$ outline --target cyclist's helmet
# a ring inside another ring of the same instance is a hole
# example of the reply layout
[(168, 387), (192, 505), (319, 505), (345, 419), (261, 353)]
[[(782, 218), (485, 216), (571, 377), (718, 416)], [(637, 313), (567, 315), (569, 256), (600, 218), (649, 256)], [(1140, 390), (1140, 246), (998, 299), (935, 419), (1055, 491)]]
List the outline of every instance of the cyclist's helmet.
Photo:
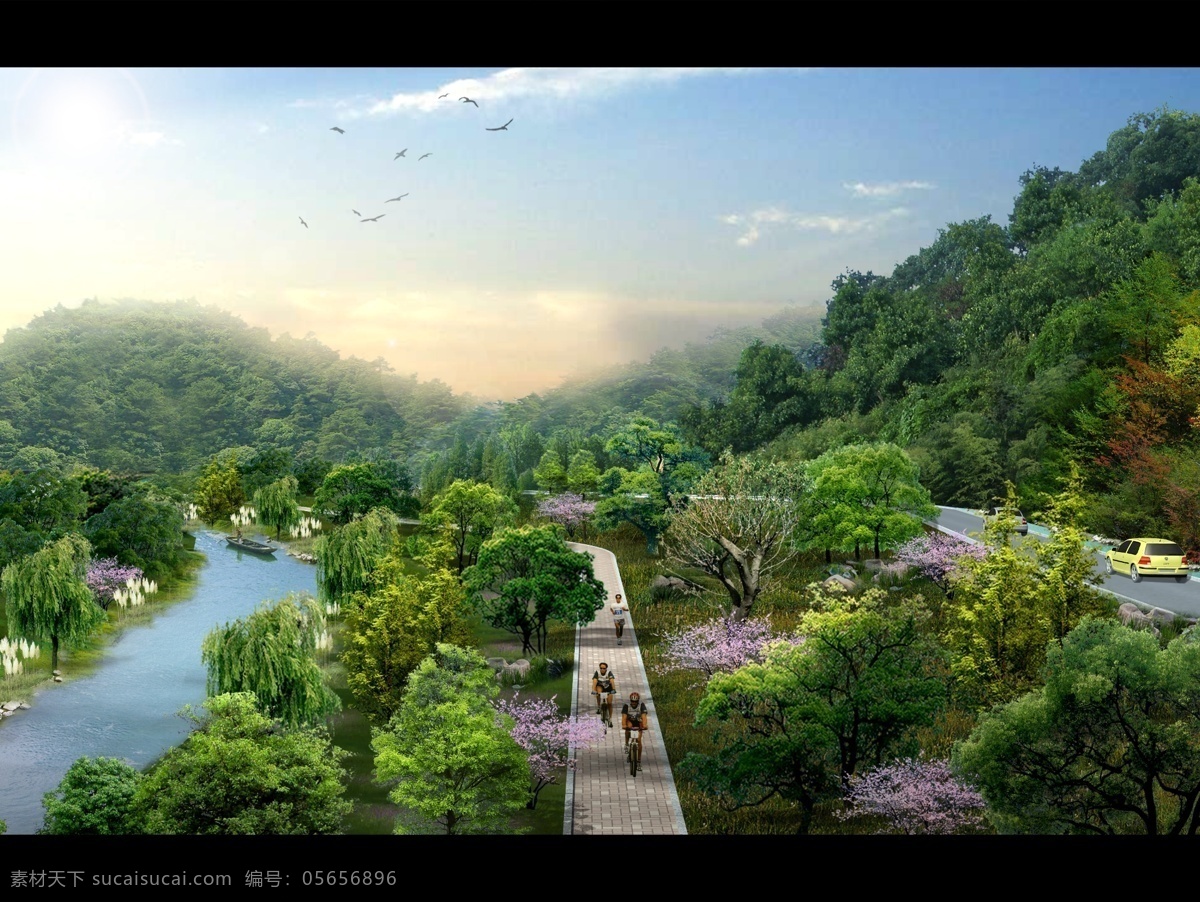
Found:
[(636, 692), (632, 692), (630, 695), (630, 701), (635, 703), (640, 700), (640, 695)]

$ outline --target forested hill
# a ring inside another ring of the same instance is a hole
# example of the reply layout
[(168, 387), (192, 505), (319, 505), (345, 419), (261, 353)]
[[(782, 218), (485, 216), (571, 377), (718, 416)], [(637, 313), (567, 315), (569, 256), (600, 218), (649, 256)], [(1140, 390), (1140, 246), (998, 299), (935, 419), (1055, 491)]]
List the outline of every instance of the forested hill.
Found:
[(674, 421), (683, 409), (729, 392), (743, 348), (756, 339), (777, 343), (802, 356), (811, 350), (820, 332), (816, 310), (791, 307), (755, 326), (718, 330), (708, 341), (659, 351), (646, 362), (634, 362), (502, 405), (482, 405), (469, 395), (455, 395), (440, 379), (424, 382), (394, 374), (384, 362), (344, 359), (314, 338), (269, 337), (267, 330), (251, 328), (235, 316), (192, 302), (84, 302), (78, 309), (54, 308), (22, 328), (9, 330), (0, 346), (0, 467), (33, 468), (46, 462), (47, 450), (101, 468), (128, 473), (187, 472), (223, 449), (242, 446), (290, 450), (299, 466), (306, 460), (343, 461), (348, 454), (380, 450), (401, 462), (416, 463), (427, 452), (449, 449), (459, 437), (470, 441), (503, 423), (528, 425), (545, 434), (565, 426), (593, 431), (609, 420), (640, 410)]
[(676, 421), (690, 407), (727, 396), (734, 386), (739, 363), (746, 347), (757, 341), (784, 348), (800, 361), (811, 360), (819, 343), (824, 307), (791, 305), (757, 324), (716, 330), (706, 341), (687, 343), (683, 348), (662, 348), (647, 360), (620, 364), (592, 376), (567, 379), (562, 385), (503, 406), (506, 425), (527, 425), (545, 435), (562, 428), (597, 431), (627, 419), (632, 413), (642, 413), (661, 421)]
[(182, 472), (225, 448), (244, 445), (286, 448), (298, 457), (341, 461), (350, 450), (382, 449), (400, 460), (475, 403), (470, 397), (455, 397), (446, 384), (395, 375), (383, 363), (344, 358), (315, 339), (282, 336), (272, 341), (265, 329), (253, 329), (234, 316), (189, 301), (170, 304), (128, 301), (114, 304), (86, 301), (77, 310), (59, 307), (6, 334), (0, 346), (0, 463), (37, 464), (38, 460), (13, 460), (13, 454), (36, 458), (40, 447), (122, 473)]
[[(423, 463), (422, 492), (437, 491), (450, 477), (482, 479), (502, 487), (531, 485), (548, 450), (564, 470), (582, 449), (606, 468), (605, 444), (633, 410), (678, 427), (681, 440), (716, 457), (724, 450), (806, 461), (849, 443), (892, 442), (904, 449), (919, 467), (921, 482), (941, 504), (982, 507), (1014, 484), (1023, 510), (1038, 516), (1076, 472), (1082, 477), (1086, 508), (1079, 517), (1091, 530), (1108, 536), (1163, 535), (1200, 549), (1200, 115), (1166, 109), (1135, 115), (1075, 171), (1037, 165), (1013, 176), (1014, 204), (1006, 224), (984, 217), (946, 225), (932, 242), (883, 275), (847, 269), (834, 277), (816, 342), (747, 335), (735, 363), (732, 342), (660, 353), (649, 364), (505, 406), (499, 416), (456, 423), (454, 447)], [(725, 355), (703, 385), (696, 363)]]

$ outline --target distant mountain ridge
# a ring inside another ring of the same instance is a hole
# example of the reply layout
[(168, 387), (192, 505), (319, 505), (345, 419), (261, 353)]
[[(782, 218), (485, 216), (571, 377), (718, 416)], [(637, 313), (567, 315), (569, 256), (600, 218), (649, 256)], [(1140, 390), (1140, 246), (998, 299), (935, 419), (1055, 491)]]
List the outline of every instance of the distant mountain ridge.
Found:
[(224, 448), (241, 445), (276, 446), (303, 456), (340, 460), (351, 449), (380, 448), (401, 459), (475, 403), (469, 396), (455, 396), (444, 383), (397, 376), (383, 360), (344, 359), (314, 338), (270, 337), (265, 329), (252, 328), (233, 315), (187, 300), (172, 304), (138, 301), (107, 303), (89, 300), (73, 310), (60, 306), (7, 333), (0, 347), (0, 457), (22, 446), (46, 447), (97, 466), (125, 472), (185, 471)]

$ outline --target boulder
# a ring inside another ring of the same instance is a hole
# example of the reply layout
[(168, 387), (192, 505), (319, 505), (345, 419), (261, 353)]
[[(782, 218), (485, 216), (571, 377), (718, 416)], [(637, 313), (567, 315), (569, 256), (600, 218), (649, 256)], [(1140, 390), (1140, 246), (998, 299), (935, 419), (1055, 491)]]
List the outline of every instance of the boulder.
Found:
[(1157, 635), (1159, 632), (1154, 619), (1151, 615), (1144, 612), (1135, 604), (1127, 602), (1122, 604), (1118, 609), (1118, 618), (1122, 623), (1135, 629), (1149, 629)]
[(676, 577), (659, 575), (652, 580), (651, 589), (660, 589), (683, 590), (687, 588), (686, 582)]
[(1177, 616), (1174, 612), (1155, 607), (1150, 610), (1148, 615), (1155, 623), (1162, 624), (1173, 623)]
[(502, 657), (490, 657), (485, 660), (494, 672), (499, 672), (507, 666), (507, 661)]
[(1139, 607), (1135, 604), (1131, 602), (1125, 602), (1120, 605), (1117, 612), (1118, 619), (1124, 624), (1128, 623), (1130, 619), (1141, 612)]
[(825, 580), (822, 584), (825, 588), (833, 588), (835, 586), (847, 591), (851, 591), (855, 588), (855, 584), (853, 580), (847, 577), (839, 575), (832, 575)]

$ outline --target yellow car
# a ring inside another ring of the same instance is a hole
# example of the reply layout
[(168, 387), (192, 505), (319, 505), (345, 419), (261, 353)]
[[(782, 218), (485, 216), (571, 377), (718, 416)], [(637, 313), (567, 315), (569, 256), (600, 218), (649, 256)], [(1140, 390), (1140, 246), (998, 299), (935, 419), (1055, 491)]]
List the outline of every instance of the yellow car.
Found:
[(1143, 576), (1173, 576), (1177, 582), (1183, 583), (1189, 580), (1189, 571), (1184, 562), (1184, 552), (1177, 543), (1161, 538), (1132, 538), (1105, 552), (1106, 572), (1110, 575), (1115, 572), (1127, 573), (1134, 582), (1140, 581)]

